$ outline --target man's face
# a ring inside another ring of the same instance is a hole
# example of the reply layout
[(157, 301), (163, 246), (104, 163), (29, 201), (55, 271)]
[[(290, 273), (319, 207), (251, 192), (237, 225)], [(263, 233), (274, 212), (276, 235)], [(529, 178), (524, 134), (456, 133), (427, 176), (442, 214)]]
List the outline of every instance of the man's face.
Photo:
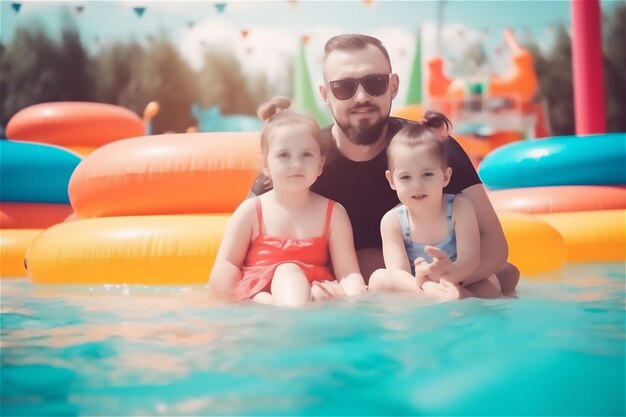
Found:
[[(389, 117), (392, 99), (396, 96), (398, 89), (398, 76), (390, 73), (390, 66), (382, 52), (374, 46), (369, 45), (363, 49), (349, 51), (339, 50), (332, 52), (327, 58), (324, 64), (324, 74), (325, 84), (320, 85), (320, 91), (324, 100), (328, 103), (337, 125), (344, 133), (350, 141), (356, 144), (368, 145), (376, 142), (380, 137)], [(330, 88), (333, 81), (349, 79), (359, 79), (374, 75), (388, 75), (388, 88), (379, 96), (375, 88), (366, 88), (363, 84), (370, 82), (372, 87), (376, 87), (376, 80), (371, 77), (357, 84), (355, 93), (351, 97), (343, 99), (337, 98)]]

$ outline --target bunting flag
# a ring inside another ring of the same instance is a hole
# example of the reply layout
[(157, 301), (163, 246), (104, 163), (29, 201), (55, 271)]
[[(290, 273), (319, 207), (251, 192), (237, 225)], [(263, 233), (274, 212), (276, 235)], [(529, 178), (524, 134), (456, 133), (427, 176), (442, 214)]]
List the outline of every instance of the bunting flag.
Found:
[(373, 5), (374, 1), (375, 0), (362, 0), (362, 1), (367, 7), (371, 7)]
[(23, 4), (16, 2), (12, 3), (11, 2), (11, 6), (16, 13), (19, 13), (22, 5)]
[(146, 7), (134, 7), (133, 9), (136, 15), (140, 18), (142, 17), (146, 9)]
[(423, 99), (422, 82), (422, 70), (421, 47), (421, 29), (418, 29), (416, 39), (414, 55), (409, 83), (408, 91), (406, 101), (406, 105), (417, 104), (421, 104)]
[(195, 24), (195, 22), (193, 21), (189, 21), (188, 20), (187, 25), (189, 28), (193, 28), (193, 27)]
[(78, 15), (82, 15), (82, 13), (84, 10), (84, 6), (76, 6), (76, 8), (75, 9)]
[(301, 38), (301, 44), (305, 45), (308, 44), (309, 40), (310, 40), (310, 36), (308, 35), (302, 35)]
[(293, 102), (296, 110), (304, 112), (314, 118), (322, 127), (327, 125), (331, 122), (328, 114), (320, 110), (315, 101), (314, 91), (308, 69), (305, 56), (305, 45), (301, 43), (299, 46), (298, 56), (297, 56), (294, 70), (295, 74), (294, 81), (294, 97)]
[(214, 5), (216, 9), (220, 14), (224, 12), (227, 5), (226, 3), (215, 3), (215, 5)]
[(249, 30), (245, 29), (241, 29), (240, 32), (241, 35), (245, 40), (249, 34)]

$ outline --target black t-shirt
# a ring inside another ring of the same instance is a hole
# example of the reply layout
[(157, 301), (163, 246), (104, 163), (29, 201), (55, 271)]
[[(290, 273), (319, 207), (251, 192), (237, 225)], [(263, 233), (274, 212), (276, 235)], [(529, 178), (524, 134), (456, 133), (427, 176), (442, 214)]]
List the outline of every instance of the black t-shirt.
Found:
[[(385, 150), (369, 161), (359, 162), (352, 161), (341, 154), (331, 133), (331, 126), (322, 129), (322, 139), (326, 146), (326, 162), (322, 173), (310, 189), (323, 196), (338, 202), (346, 209), (352, 224), (356, 249), (373, 248), (381, 248), (380, 222), (384, 214), (399, 203), (396, 192), (390, 188), (385, 176), (387, 168), (387, 158)], [(452, 176), (449, 185), (444, 189), (445, 193), (456, 194), (473, 185), (481, 183), (480, 179), (468, 156), (456, 140), (449, 136), (446, 140), (449, 163), (452, 169)], [(391, 117), (388, 123), (387, 142), (393, 137), (407, 121), (403, 119)], [(254, 183), (252, 191), (256, 196), (272, 189), (267, 184), (266, 177), (262, 174)]]

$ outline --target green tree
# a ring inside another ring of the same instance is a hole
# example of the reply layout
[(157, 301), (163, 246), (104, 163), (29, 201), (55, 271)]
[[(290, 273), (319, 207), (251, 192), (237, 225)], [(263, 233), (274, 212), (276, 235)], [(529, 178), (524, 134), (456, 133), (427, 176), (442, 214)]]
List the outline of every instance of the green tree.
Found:
[(564, 135), (570, 135), (575, 133), (575, 127), (573, 93), (571, 40), (564, 26), (558, 26), (555, 30), (556, 41), (551, 51), (545, 57), (541, 52), (537, 44), (531, 41), (524, 42), (523, 47), (529, 50), (533, 56), (533, 65), (539, 81), (539, 94), (546, 99), (552, 132), (555, 136)]
[[(205, 50), (202, 69), (198, 74), (199, 98), (199, 104), (204, 107), (218, 106), (223, 114), (255, 114), (260, 101), (251, 91), (250, 85), (241, 70), (241, 65), (235, 56), (230, 52), (217, 49)], [(265, 88), (258, 86), (254, 89), (261, 94), (266, 94)]]
[(177, 49), (167, 39), (164, 33), (151, 41), (150, 46), (146, 48), (140, 59), (133, 58), (133, 63), (130, 68), (130, 78), (128, 84), (122, 89), (118, 91), (119, 96), (118, 104), (128, 108), (140, 114), (150, 101), (158, 101), (160, 105), (160, 112), (153, 122), (154, 133), (161, 133), (165, 131), (183, 132), (189, 127), (196, 124), (191, 114), (191, 104), (196, 101), (196, 82), (194, 74), (188, 63), (181, 56)]
[(2, 83), (1, 122), (4, 126), (12, 116), (21, 109), (36, 103), (52, 101), (85, 101), (94, 99), (93, 81), (88, 72), (89, 58), (81, 43), (79, 33), (72, 27), (66, 27), (62, 32), (60, 41), (53, 40), (43, 30), (21, 27), (17, 30), (11, 43), (3, 48), (1, 57)]
[[(95, 82), (95, 93), (97, 101), (124, 106), (127, 105), (120, 98), (120, 93), (126, 90), (135, 76), (139, 74), (139, 63), (143, 60), (144, 50), (138, 42), (134, 41), (130, 41), (127, 43), (116, 43), (102, 48), (94, 58), (91, 71)], [(136, 109), (139, 111), (140, 107)]]

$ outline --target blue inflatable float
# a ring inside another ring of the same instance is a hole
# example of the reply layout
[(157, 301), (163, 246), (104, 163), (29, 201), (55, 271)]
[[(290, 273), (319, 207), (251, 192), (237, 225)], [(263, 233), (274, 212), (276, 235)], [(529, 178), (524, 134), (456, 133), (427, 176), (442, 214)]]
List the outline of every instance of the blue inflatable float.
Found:
[(568, 185), (626, 185), (626, 133), (608, 134), (583, 136), (565, 136), (517, 142), (500, 147), (486, 156), (479, 166), (479, 175), (486, 186), (491, 189)]
[(69, 179), (72, 173), (81, 160), (76, 154), (56, 146), (34, 143), (17, 142), (6, 140), (0, 140), (0, 176), (1, 180), (0, 195), (0, 201), (7, 202), (52, 203), (69, 203), (68, 190)]

